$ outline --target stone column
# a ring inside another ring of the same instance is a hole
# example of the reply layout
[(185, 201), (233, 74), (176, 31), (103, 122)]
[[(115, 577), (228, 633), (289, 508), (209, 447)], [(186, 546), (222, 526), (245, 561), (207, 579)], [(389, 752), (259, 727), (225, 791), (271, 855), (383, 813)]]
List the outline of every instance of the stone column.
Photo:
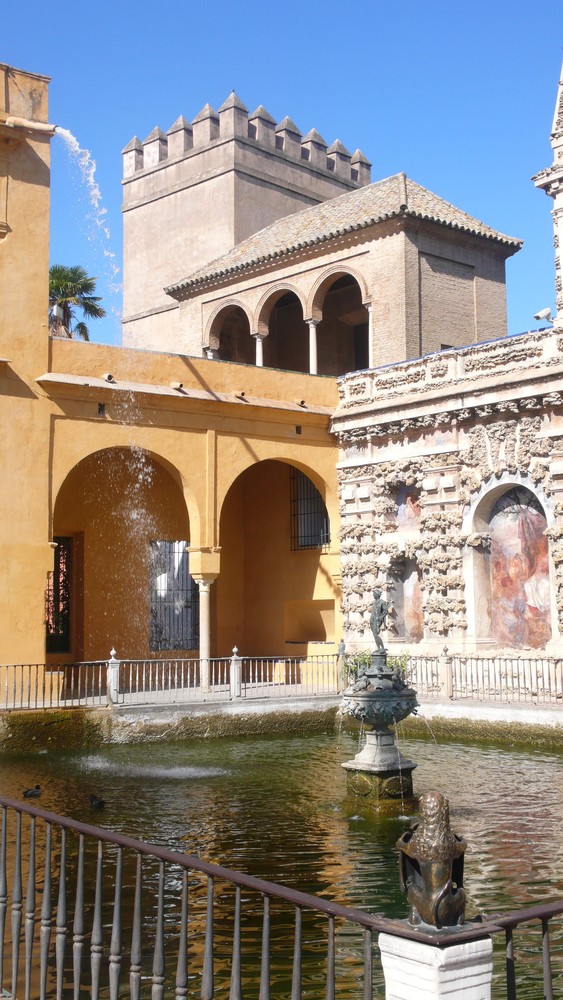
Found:
[(188, 550), (189, 564), (189, 573), (198, 585), (199, 593), (200, 631), (199, 656), (200, 660), (200, 685), (203, 692), (208, 691), (210, 686), (209, 663), (211, 652), (210, 595), (211, 585), (219, 574), (220, 566), (220, 548), (215, 546), (190, 546)]
[(214, 578), (201, 578), (197, 580), (199, 592), (199, 629), (200, 633), (199, 642), (200, 670), (200, 686), (203, 692), (209, 691), (210, 685), (209, 673), (210, 643), (210, 589)]
[(317, 329), (318, 321), (314, 320), (308, 320), (309, 334), (309, 373), (315, 375), (318, 373), (317, 351)]
[(371, 304), (366, 305), (368, 315), (368, 365), (369, 369), (375, 368), (374, 361), (373, 327), (373, 310)]
[(493, 952), (492, 940), (488, 938), (442, 948), (387, 934), (381, 934), (378, 940), (385, 980), (387, 1000), (436, 1000), (440, 998), (471, 1000), (490, 1000), (493, 966), (492, 956)]
[(252, 334), (252, 336), (255, 341), (256, 349), (255, 359), (255, 363), (256, 367), (263, 367), (263, 347), (264, 335), (257, 333)]

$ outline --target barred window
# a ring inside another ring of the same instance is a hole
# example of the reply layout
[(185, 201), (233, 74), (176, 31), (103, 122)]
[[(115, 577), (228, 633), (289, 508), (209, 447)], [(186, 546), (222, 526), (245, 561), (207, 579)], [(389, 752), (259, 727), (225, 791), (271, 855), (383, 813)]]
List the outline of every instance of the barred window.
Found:
[(321, 495), (309, 478), (296, 468), (290, 468), (290, 500), (291, 550), (323, 548), (328, 546), (330, 542), (330, 525), (327, 510)]
[(197, 584), (189, 574), (187, 546), (187, 541), (150, 541), (150, 651), (182, 649), (190, 650), (199, 648), (199, 597)]
[(71, 595), (72, 573), (72, 538), (60, 536), (53, 539), (56, 544), (54, 552), (54, 570), (48, 574), (45, 602), (46, 648), (47, 653), (66, 653), (71, 651)]

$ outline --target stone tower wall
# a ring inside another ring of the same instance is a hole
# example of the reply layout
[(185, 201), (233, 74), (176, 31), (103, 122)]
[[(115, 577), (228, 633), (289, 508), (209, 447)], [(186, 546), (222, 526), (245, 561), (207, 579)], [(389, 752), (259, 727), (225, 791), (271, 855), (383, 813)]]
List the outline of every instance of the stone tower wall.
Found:
[(337, 141), (330, 148), (314, 129), (304, 137), (287, 117), (278, 126), (262, 108), (250, 115), (233, 94), (217, 113), (207, 105), (191, 123), (180, 117), (165, 134), (156, 127), (142, 143), (135, 137), (123, 151), (124, 275), (123, 316), (125, 345), (174, 350), (177, 339), (177, 305), (164, 293), (163, 288), (183, 278), (203, 264), (218, 257), (240, 241), (279, 218), (369, 183), (371, 167), (359, 151), (352, 155)]

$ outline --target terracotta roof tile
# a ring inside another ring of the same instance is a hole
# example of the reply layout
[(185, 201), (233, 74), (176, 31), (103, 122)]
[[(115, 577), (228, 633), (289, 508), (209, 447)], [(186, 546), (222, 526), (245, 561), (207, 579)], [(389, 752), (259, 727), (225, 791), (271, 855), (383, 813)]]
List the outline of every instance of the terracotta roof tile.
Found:
[(195, 271), (184, 280), (168, 287), (166, 291), (172, 295), (194, 290), (206, 282), (238, 272), (257, 264), (283, 256), (294, 251), (397, 216), (409, 217), (432, 221), (450, 228), (487, 238), (517, 250), (521, 245), (521, 241), (500, 233), (440, 198), (401, 173), (360, 188), (278, 220), (240, 243), (227, 253)]

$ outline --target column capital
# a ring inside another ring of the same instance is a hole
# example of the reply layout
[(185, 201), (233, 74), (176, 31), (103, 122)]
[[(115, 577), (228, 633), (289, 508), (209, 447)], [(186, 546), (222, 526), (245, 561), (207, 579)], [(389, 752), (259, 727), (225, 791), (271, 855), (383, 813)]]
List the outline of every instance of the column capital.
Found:
[(221, 551), (220, 547), (206, 547), (188, 546), (189, 568), (189, 573), (196, 582), (200, 580), (207, 580), (211, 582), (219, 575), (220, 569), (220, 555)]

